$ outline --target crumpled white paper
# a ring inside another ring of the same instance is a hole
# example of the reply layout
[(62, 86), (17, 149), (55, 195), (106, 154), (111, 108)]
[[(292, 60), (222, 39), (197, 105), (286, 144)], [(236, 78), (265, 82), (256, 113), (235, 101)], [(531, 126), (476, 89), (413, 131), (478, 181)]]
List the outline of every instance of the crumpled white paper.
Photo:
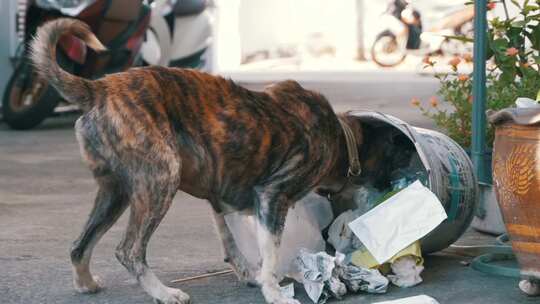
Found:
[(301, 249), (299, 254), (295, 262), (296, 266), (303, 277), (301, 282), (304, 286), (307, 294), (314, 303), (319, 303), (319, 301), (323, 292), (325, 282), (330, 280), (332, 276), (332, 272), (336, 266), (335, 261), (336, 258), (329, 255), (324, 252), (311, 253), (304, 249)]
[(403, 298), (395, 300), (372, 303), (375, 304), (440, 304), (435, 299), (426, 295), (419, 295), (417, 296)]
[(336, 256), (332, 257), (325, 252), (311, 253), (305, 249), (301, 249), (300, 253), (295, 261), (295, 265), (300, 275), (297, 281), (303, 284), (308, 295), (313, 302), (319, 304), (324, 304), (330, 298), (334, 298), (341, 299), (348, 291), (353, 292), (363, 291), (371, 293), (385, 293), (389, 282), (387, 278), (381, 275), (379, 271), (375, 269), (366, 269), (345, 263), (346, 256), (340, 252), (336, 252)]
[(420, 275), (424, 269), (424, 267), (420, 265), (417, 265), (417, 258), (409, 255), (410, 256), (404, 256), (399, 258), (391, 264), (393, 275), (388, 275), (388, 279), (395, 285), (401, 287), (411, 287), (417, 285), (423, 281)]
[(348, 265), (340, 265), (340, 272), (339, 276), (340, 278), (351, 292), (366, 291), (364, 292), (380, 294), (387, 292), (387, 287), (390, 281), (385, 277), (376, 269), (368, 269), (355, 266), (355, 265), (350, 264)]
[(410, 185), (355, 220), (348, 224), (350, 228), (379, 263), (383, 264), (398, 252), (417, 240), (423, 237), (439, 225), (447, 216), (445, 211), (441, 203), (435, 195), (418, 180)]

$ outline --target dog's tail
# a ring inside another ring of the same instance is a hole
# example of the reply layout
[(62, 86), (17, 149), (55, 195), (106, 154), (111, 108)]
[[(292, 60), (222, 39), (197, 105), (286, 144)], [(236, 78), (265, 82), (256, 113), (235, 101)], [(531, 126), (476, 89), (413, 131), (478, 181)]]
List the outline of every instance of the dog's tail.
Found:
[(71, 74), (63, 70), (58, 64), (56, 58), (56, 46), (62, 35), (73, 35), (85, 42), (87, 46), (96, 51), (104, 51), (106, 48), (91, 31), (88, 25), (76, 19), (61, 18), (46, 23), (38, 29), (37, 33), (30, 46), (31, 59), (39, 74), (43, 77), (68, 101), (79, 104), (84, 108), (89, 108), (94, 103), (91, 99), (93, 87), (92, 81)]

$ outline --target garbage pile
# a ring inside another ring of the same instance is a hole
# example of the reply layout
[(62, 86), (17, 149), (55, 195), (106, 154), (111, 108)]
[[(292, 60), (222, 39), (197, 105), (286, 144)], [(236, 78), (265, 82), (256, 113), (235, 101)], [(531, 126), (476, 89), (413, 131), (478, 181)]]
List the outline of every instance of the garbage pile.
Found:
[(436, 196), (418, 180), (409, 185), (405, 182), (389, 192), (371, 195), (375, 192), (359, 188), (359, 192), (368, 192), (374, 201), (367, 201), (374, 204), (373, 209), (363, 213), (363, 209), (349, 210), (338, 216), (329, 228), (327, 242), (336, 249), (335, 257), (323, 252), (312, 252), (302, 249), (295, 261), (295, 266), (300, 275), (293, 276), (298, 282), (303, 284), (313, 303), (324, 303), (330, 298), (340, 298), (349, 292), (354, 293), (361, 291), (372, 293), (385, 293), (389, 283), (402, 287), (412, 287), (422, 282), (423, 261), (419, 240), (436, 227), (446, 218), (446, 213)]
[[(290, 210), (286, 220), (279, 255), (279, 264), (276, 270), (279, 277), (289, 277), (302, 284), (313, 303), (321, 304), (332, 298), (340, 299), (348, 293), (366, 292), (371, 293), (386, 293), (389, 283), (401, 287), (412, 287), (422, 282), (423, 261), (420, 239), (438, 226), (447, 216), (444, 208), (436, 196), (427, 187), (427, 175), (418, 154), (412, 153), (404, 164), (390, 172), (386, 188), (376, 187), (368, 183), (363, 184), (354, 189), (351, 196), (343, 197), (344, 201), (330, 202), (325, 198), (312, 193), (299, 202)], [(261, 256), (258, 248), (253, 246), (252, 240), (256, 238), (256, 225), (253, 217), (237, 214), (226, 215), (226, 220), (241, 251), (252, 267), (258, 265)], [(293, 295), (294, 291), (293, 286), (287, 286), (281, 291)]]

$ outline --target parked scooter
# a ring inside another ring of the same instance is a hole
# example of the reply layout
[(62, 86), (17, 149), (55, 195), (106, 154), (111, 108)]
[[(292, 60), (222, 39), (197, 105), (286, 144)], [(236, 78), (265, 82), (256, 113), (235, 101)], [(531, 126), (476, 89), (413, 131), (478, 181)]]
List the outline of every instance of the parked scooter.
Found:
[(142, 56), (146, 64), (188, 68), (195, 68), (200, 70), (211, 71), (211, 62), (212, 14), (210, 10), (213, 6), (213, 2), (206, 0), (156, 0), (151, 2), (152, 14), (151, 23), (146, 35), (146, 40), (142, 48)]
[(140, 62), (140, 51), (151, 16), (150, 8), (140, 0), (91, 0), (71, 1), (49, 0), (36, 0), (30, 2), (27, 8), (23, 27), (19, 27), (24, 31), (24, 42), (21, 46), (16, 59), (16, 67), (6, 87), (2, 102), (3, 119), (11, 127), (15, 129), (29, 129), (36, 126), (53, 113), (61, 99), (58, 93), (45, 80), (40, 78), (32, 66), (28, 57), (29, 51), (27, 42), (31, 39), (40, 25), (47, 21), (62, 17), (70, 17), (79, 19), (87, 23), (102, 42), (107, 46), (108, 50), (98, 54), (86, 48), (83, 42), (74, 36), (63, 36), (59, 42), (57, 55), (60, 65), (66, 70), (73, 74), (88, 78), (98, 78), (107, 73), (112, 73), (124, 70)]
[(434, 27), (427, 31), (423, 31), (422, 17), (419, 11), (413, 8), (409, 0), (393, 0), (383, 17), (386, 28), (377, 35), (371, 50), (371, 55), (374, 62), (383, 67), (393, 67), (404, 61), (407, 55), (412, 52), (416, 52), (420, 55), (431, 55), (435, 54), (446, 55), (456, 55), (471, 51), (469, 47), (463, 47), (463, 44), (457, 42), (449, 37), (467, 35), (472, 33), (472, 23), (474, 16), (474, 8), (470, 6), (450, 14), (441, 19)]

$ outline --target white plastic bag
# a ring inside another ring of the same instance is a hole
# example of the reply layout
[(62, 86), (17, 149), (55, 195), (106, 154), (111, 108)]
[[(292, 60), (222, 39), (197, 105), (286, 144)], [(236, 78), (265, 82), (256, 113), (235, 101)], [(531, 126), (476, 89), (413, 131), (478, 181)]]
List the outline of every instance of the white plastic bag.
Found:
[[(297, 256), (301, 248), (305, 248), (313, 252), (325, 251), (325, 242), (321, 234), (321, 230), (325, 228), (331, 221), (333, 217), (332, 211), (328, 201), (320, 196), (315, 198), (308, 195), (289, 210), (285, 223), (279, 254), (279, 263), (277, 269), (277, 277), (288, 276), (293, 278), (297, 278), (292, 263)], [(226, 222), (233, 235), (235, 241), (240, 251), (252, 267), (256, 268), (261, 258), (260, 252), (257, 239), (257, 225), (254, 216), (247, 215), (237, 212), (225, 215)]]

